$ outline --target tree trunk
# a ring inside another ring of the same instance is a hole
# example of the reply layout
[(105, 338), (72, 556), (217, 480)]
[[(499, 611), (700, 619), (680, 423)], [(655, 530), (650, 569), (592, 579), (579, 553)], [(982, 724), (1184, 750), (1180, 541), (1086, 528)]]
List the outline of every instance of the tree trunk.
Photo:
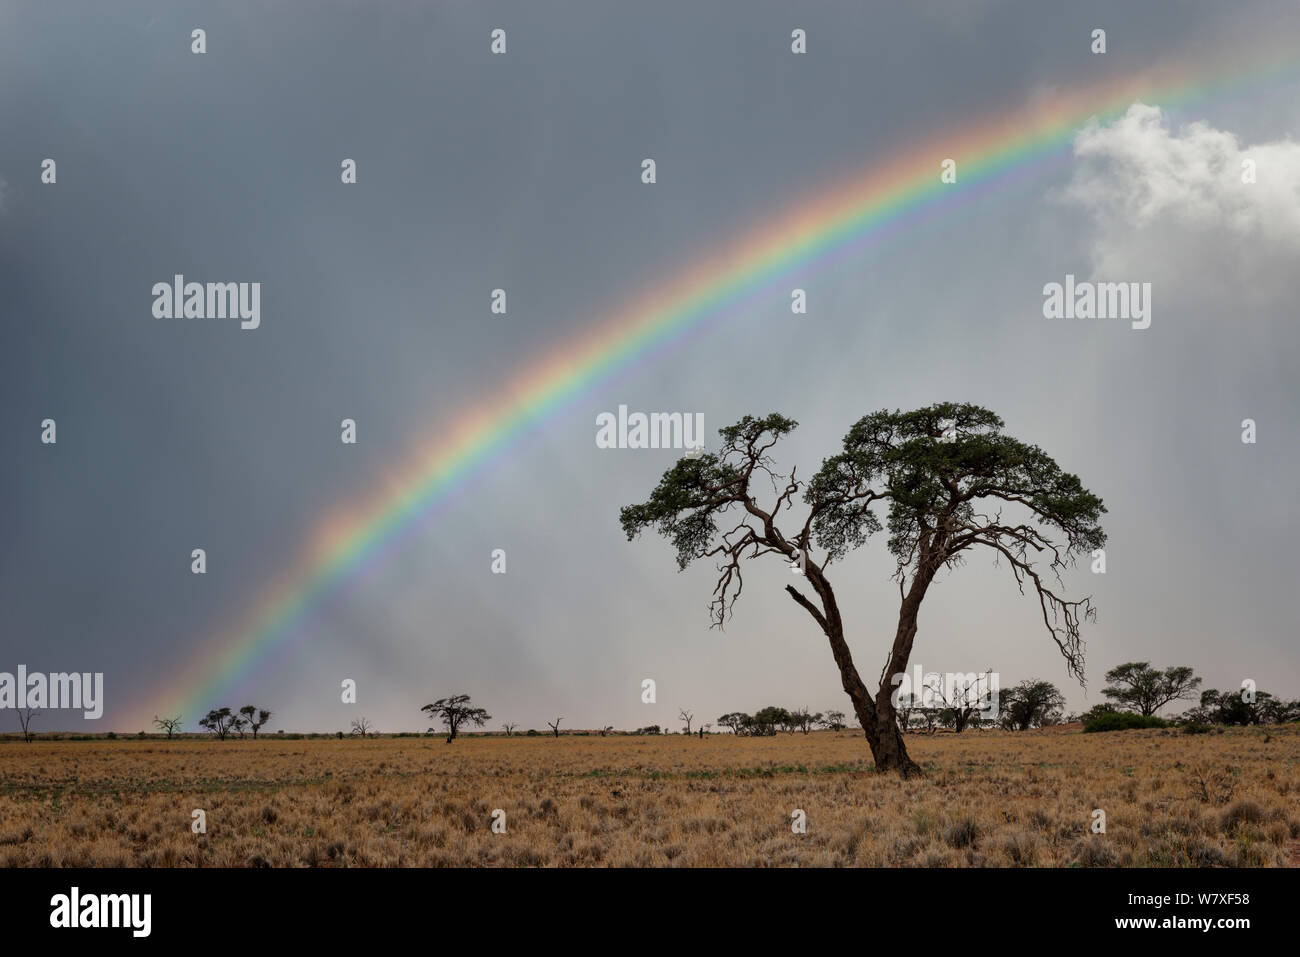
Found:
[[(880, 773), (894, 772), (906, 777), (921, 773), (921, 768), (908, 756), (891, 699), (892, 684), (886, 683), (874, 700), (858, 673), (845, 638), (837, 604), (830, 584), (816, 567), (809, 564), (808, 579), (821, 598), (824, 614), (793, 587), (787, 585), (787, 590), (798, 603), (809, 611), (822, 627), (841, 675), (842, 686), (852, 702), (855, 715), (862, 726), (872, 752), (876, 771)], [(913, 635), (915, 631), (915, 618), (913, 614)], [(915, 601), (919, 607), (920, 595)]]
[(876, 696), (875, 707), (878, 730), (878, 744), (873, 744), (873, 754), (877, 752), (877, 768), (884, 761), (884, 768), (897, 771), (905, 777), (921, 773), (921, 768), (908, 756), (898, 724), (897, 711), (893, 702), (893, 676), (906, 673), (914, 639), (917, 632), (920, 605), (934, 576), (933, 566), (923, 553), (920, 564), (922, 569), (913, 580), (900, 608), (899, 620), (889, 662), (884, 671), (884, 681)]
[(896, 721), (891, 721), (884, 725), (878, 725), (875, 739), (869, 741), (878, 771), (894, 771), (905, 777), (920, 775), (923, 770), (908, 755), (901, 731)]

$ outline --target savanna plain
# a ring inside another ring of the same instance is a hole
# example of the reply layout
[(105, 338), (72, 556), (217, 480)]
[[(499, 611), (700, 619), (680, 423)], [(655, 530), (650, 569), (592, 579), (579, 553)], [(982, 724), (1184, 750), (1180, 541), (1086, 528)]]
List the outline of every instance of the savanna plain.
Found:
[(1300, 724), (1193, 735), (1166, 728), (1091, 734), (1062, 729), (907, 735), (909, 750), (926, 771), (920, 780), (876, 775), (862, 734), (846, 730), (759, 737), (663, 735), (464, 736), (449, 745), (440, 737), (209, 740), (205, 738), (0, 741), (0, 866), (181, 867), (577, 866), (1280, 867), (1300, 865)]

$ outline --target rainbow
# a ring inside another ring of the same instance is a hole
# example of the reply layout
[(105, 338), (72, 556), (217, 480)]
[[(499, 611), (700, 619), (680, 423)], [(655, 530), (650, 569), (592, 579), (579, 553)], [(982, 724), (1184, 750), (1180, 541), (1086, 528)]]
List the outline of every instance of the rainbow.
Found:
[[(210, 639), (151, 695), (144, 695), (134, 728), (145, 714), (183, 714), (190, 725), (209, 708), (223, 703), (257, 667), (268, 667), (273, 652), (286, 652), (304, 639), (306, 621), (330, 594), (360, 575), (456, 499), (456, 494), (506, 452), (597, 386), (680, 345), (736, 311), (773, 294), (793, 276), (844, 261), (917, 224), (1032, 173), (1068, 162), (1074, 134), (1089, 120), (1110, 121), (1139, 99), (1173, 109), (1218, 94), (1246, 93), (1271, 80), (1295, 78), (1293, 56), (1210, 75), (1183, 70), (1148, 71), (1076, 89), (933, 136), (809, 196), (799, 197), (761, 228), (695, 261), (691, 267), (593, 324), (587, 332), (542, 356), (509, 383), (507, 390), (468, 408), (449, 429), (441, 423), (360, 507), (339, 509), (321, 519), (296, 560), (231, 629)], [(947, 157), (957, 162), (958, 184), (940, 183), (940, 162)]]

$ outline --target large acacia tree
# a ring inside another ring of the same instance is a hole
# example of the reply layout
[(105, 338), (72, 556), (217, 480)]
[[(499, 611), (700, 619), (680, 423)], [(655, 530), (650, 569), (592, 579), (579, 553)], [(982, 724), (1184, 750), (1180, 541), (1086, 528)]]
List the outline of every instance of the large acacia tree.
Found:
[[(485, 709), (473, 706), (470, 696), (466, 694), (457, 694), (427, 704), (420, 709), (428, 714), (431, 719), (441, 720), (448, 733), (445, 743), (450, 744), (459, 733), (462, 726), (467, 725), (483, 726), (492, 717)], [(430, 733), (435, 729), (429, 728)]]
[[(917, 633), (920, 606), (937, 575), (982, 548), (1008, 567), (1023, 594), (1027, 582), (1038, 598), (1044, 625), (1064, 656), (1069, 673), (1083, 683), (1084, 652), (1079, 624), (1096, 616), (1089, 597), (1074, 602), (1061, 596), (1060, 572), (1106, 540), (1099, 523), (1104, 504), (1039, 448), (1002, 434), (1004, 422), (991, 411), (971, 404), (941, 403), (910, 412), (882, 411), (862, 417), (847, 433), (840, 453), (826, 459), (809, 481), (777, 471), (769, 450), (798, 424), (782, 415), (748, 416), (720, 431), (721, 448), (682, 458), (666, 472), (646, 502), (621, 509), (621, 524), (630, 540), (651, 527), (674, 544), (680, 570), (696, 559), (715, 558), (719, 574), (710, 608), (714, 626), (723, 627), (743, 589), (741, 561), (771, 554), (800, 567), (811, 595), (790, 584), (785, 591), (813, 618), (827, 638), (845, 690), (869, 742), (877, 769), (909, 775), (920, 770), (908, 755), (895, 715), (890, 677), (905, 673)], [(870, 691), (854, 663), (827, 568), (886, 527), (900, 598), (897, 626), (877, 690)]]
[(1162, 671), (1151, 667), (1149, 662), (1128, 662), (1109, 670), (1105, 677), (1110, 684), (1104, 688), (1102, 694), (1124, 707), (1129, 707), (1146, 716), (1155, 715), (1158, 710), (1176, 700), (1191, 698), (1201, 683), (1201, 679), (1194, 676), (1192, 668), (1187, 666), (1171, 666)]

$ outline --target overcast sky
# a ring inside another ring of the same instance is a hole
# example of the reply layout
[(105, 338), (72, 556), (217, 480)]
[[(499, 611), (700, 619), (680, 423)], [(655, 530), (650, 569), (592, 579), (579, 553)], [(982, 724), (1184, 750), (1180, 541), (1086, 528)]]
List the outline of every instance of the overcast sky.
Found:
[[(580, 339), (711, 252), (742, 239), (799, 200), (945, 131), (1080, 86), (1163, 64), (1237, 64), (1300, 25), (1293, 2), (1052, 5), (994, 0), (899, 4), (659, 1), (396, 4), (3, 3), (0, 12), (0, 670), (104, 672), (104, 719), (50, 714), (42, 726), (128, 731), (166, 705), (168, 680), (207, 643), (223, 643), (310, 543), (322, 515), (370, 498), (397, 464), (557, 344)], [(824, 636), (784, 593), (786, 567), (756, 563), (727, 631), (709, 630), (710, 566), (677, 573), (670, 546), (651, 537), (625, 542), (617, 509), (645, 497), (675, 453), (596, 448), (595, 415), (615, 410), (702, 412), (709, 437), (744, 414), (779, 411), (802, 423), (777, 455), (807, 475), (863, 413), (948, 400), (982, 403), (1004, 417), (1009, 434), (1040, 445), (1106, 501), (1107, 575), (1067, 575), (1070, 596), (1094, 595), (1099, 620), (1086, 628), (1089, 691), (1072, 682), (1031, 598), (982, 556), (942, 578), (924, 603), (913, 661), (928, 671), (998, 670), (1004, 686), (1032, 676), (1057, 682), (1075, 711), (1098, 702), (1105, 670), (1129, 659), (1193, 666), (1209, 687), (1236, 688), (1245, 677), (1288, 697), (1300, 696), (1295, 579), (1297, 428), (1295, 265), (1300, 248), (1300, 85), (1293, 74), (1168, 106), (1154, 96), (1113, 124), (1081, 133), (1069, 162), (1038, 170), (832, 269), (790, 277), (809, 291), (809, 314), (792, 316), (785, 290), (601, 386), (508, 452), (365, 577), (332, 591), (249, 679), (205, 707), (254, 703), (276, 711), (271, 728), (337, 730), (362, 713), (383, 731), (425, 729), (421, 704), (459, 691), (521, 728), (672, 725), (683, 706), (702, 720), (770, 704), (850, 711)], [(874, 683), (896, 624), (898, 600), (883, 539), (831, 569), (860, 672)], [(1153, 283), (1152, 327), (1044, 319), (1042, 287), (1066, 276)], [(155, 319), (150, 287), (179, 273), (198, 281), (261, 281), (261, 327)], [(506, 288), (508, 315), (491, 316), (488, 295)], [(1240, 159), (1257, 160), (1258, 184), (1240, 184)], [(505, 28), (509, 52), (493, 57), (488, 33)], [(340, 184), (342, 158), (358, 161), (358, 184)], [(1108, 53), (1089, 53), (1090, 31), (1107, 29)], [(342, 418), (358, 421), (357, 445), (339, 442)], [(344, 677), (358, 681), (358, 705), (339, 702)], [(57, 445), (40, 444), (42, 419), (57, 420)], [(640, 183), (642, 158), (657, 160), (657, 184)], [(207, 549), (207, 574), (190, 574), (194, 547)], [(808, 53), (790, 53), (794, 27), (808, 31)], [(508, 574), (491, 574), (492, 549), (506, 549)], [(641, 703), (641, 679), (657, 681), (658, 704)], [(57, 184), (40, 183), (44, 158), (57, 160)], [(1241, 443), (1242, 419), (1258, 422), (1257, 444)], [(192, 29), (206, 30), (207, 53), (190, 53)]]

